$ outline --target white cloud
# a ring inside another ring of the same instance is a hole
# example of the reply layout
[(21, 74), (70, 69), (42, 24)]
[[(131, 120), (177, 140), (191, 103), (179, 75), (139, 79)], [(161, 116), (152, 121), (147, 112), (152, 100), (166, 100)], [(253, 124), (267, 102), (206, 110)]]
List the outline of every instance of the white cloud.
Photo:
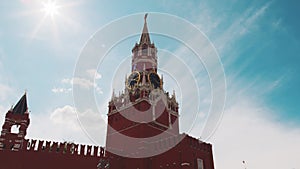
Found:
[(101, 88), (99, 87), (97, 83), (89, 79), (85, 78), (73, 77), (75, 78), (68, 79), (64, 79), (63, 78), (62, 83), (66, 83), (72, 85), (77, 85), (82, 88), (85, 89), (89, 90), (94, 88), (98, 93), (98, 94), (102, 94), (103, 93)]
[(56, 108), (50, 115), (50, 120), (56, 125), (63, 125), (65, 126), (64, 129), (75, 131), (76, 131), (80, 130), (79, 123), (77, 120), (77, 116), (75, 108), (71, 106), (67, 105), (65, 106), (60, 108)]
[(86, 72), (91, 79), (101, 79), (101, 77), (102, 77), (100, 73), (98, 73), (96, 69), (88, 69)]
[[(101, 123), (102, 119), (101, 115), (95, 112), (88, 110), (81, 112), (76, 111), (75, 107), (68, 105), (64, 105), (66, 106), (59, 107), (53, 110), (52, 112), (44, 114), (30, 114), (31, 121), (30, 128), (28, 131), (28, 138), (34, 138), (58, 141), (72, 141), (76, 143), (87, 144), (92, 144), (94, 143), (85, 132), (85, 130), (89, 130), (89, 133), (95, 133), (95, 136), (92, 137), (97, 139), (95, 143), (99, 143), (104, 146), (106, 128), (105, 123)], [(86, 128), (82, 128), (82, 125), (79, 123), (84, 123)]]
[(90, 90), (91, 89), (95, 89), (95, 91), (99, 94), (103, 94), (102, 88), (97, 84), (96, 80), (98, 80), (102, 77), (100, 73), (98, 73), (96, 69), (90, 69), (86, 70), (86, 77), (83, 78), (81, 77), (65, 78), (61, 80), (61, 85), (66, 86), (67, 84), (67, 87), (54, 87), (52, 90), (52, 92), (57, 93), (68, 93), (72, 91), (72, 85), (76, 85), (84, 89)]
[(52, 89), (52, 92), (55, 93), (68, 93), (72, 91), (72, 88), (56, 88), (56, 87)]
[(73, 78), (69, 81), (71, 81), (71, 84), (80, 86), (81, 87), (87, 89), (89, 89), (97, 86), (94, 82), (89, 79), (82, 78), (76, 77), (74, 78)]
[(237, 100), (235, 104), (227, 108), (223, 117), (221, 124), (211, 141), (213, 144), (214, 150), (214, 154), (216, 169), (221, 167), (225, 169), (236, 168), (243, 168), (242, 160), (246, 161), (247, 168), (272, 168), (276, 169), (285, 168), (300, 168), (299, 160), (300, 148), (300, 128), (294, 128), (288, 127), (278, 122), (274, 116), (274, 112), (263, 105), (260, 105), (244, 97)]

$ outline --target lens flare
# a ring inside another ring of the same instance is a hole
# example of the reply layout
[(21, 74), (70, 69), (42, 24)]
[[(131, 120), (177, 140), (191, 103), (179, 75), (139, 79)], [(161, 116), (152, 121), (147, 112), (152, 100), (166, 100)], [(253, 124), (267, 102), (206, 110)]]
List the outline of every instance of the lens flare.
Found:
[(57, 5), (55, 1), (50, 1), (43, 3), (43, 11), (45, 12), (46, 16), (50, 16), (52, 17), (59, 14), (59, 10), (60, 6)]

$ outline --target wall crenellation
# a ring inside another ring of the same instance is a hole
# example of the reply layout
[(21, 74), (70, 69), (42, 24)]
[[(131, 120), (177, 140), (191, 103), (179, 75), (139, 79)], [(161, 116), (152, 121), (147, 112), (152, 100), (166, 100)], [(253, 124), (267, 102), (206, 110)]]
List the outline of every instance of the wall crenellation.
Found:
[(100, 146), (87, 145), (77, 144), (69, 142), (59, 142), (49, 141), (39, 140), (29, 139), (31, 140), (25, 139), (23, 143), (23, 151), (39, 152), (46, 153), (46, 152), (50, 153), (54, 153), (68, 155), (88, 156), (93, 157), (104, 157), (104, 148)]

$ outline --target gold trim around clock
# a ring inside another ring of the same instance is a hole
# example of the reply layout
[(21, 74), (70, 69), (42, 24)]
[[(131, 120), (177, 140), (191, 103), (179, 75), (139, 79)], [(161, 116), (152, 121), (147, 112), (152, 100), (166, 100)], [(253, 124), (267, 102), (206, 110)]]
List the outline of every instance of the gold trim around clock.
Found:
[(136, 71), (133, 71), (128, 77), (126, 80), (126, 87), (130, 89), (131, 89), (130, 85), (128, 83), (128, 78), (132, 75), (136, 73), (138, 74), (138, 78), (137, 83), (139, 83), (141, 78), (140, 72)]

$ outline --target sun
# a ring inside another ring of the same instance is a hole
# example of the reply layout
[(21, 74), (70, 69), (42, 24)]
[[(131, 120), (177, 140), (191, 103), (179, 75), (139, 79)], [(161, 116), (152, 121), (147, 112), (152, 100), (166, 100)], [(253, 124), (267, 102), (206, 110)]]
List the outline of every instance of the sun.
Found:
[(44, 3), (43, 4), (43, 11), (44, 11), (46, 16), (50, 16), (52, 17), (59, 14), (59, 10), (60, 6), (56, 4), (56, 2), (52, 0), (50, 0)]

